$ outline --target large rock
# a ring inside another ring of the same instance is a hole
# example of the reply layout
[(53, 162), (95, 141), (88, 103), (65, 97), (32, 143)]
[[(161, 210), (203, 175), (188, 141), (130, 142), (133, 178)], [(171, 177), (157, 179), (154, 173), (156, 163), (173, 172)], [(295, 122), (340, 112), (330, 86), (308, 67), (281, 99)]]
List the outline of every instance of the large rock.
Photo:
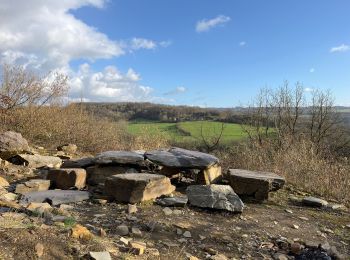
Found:
[(167, 150), (163, 149), (151, 151), (145, 153), (145, 157), (149, 160), (156, 164), (172, 168), (189, 169), (206, 169), (213, 165), (218, 163), (220, 161), (216, 157), (208, 154), (196, 151), (192, 151), (180, 148), (171, 148)]
[(111, 164), (117, 165), (121, 164), (136, 165), (143, 165), (144, 161), (144, 157), (143, 155), (136, 152), (126, 151), (107, 151), (97, 155), (94, 160), (96, 164), (102, 165)]
[(116, 201), (133, 203), (137, 203), (143, 201), (154, 199), (160, 196), (172, 193), (176, 188), (170, 183), (170, 179), (162, 175), (151, 174), (145, 173), (132, 173), (130, 174), (120, 174), (112, 176), (106, 179), (105, 186), (105, 191), (109, 196), (113, 197)]
[(19, 133), (14, 132), (10, 131), (8, 131), (1, 134), (0, 135), (0, 158), (7, 160), (9, 158), (19, 153), (22, 153), (29, 150), (29, 146), (27, 140), (23, 138), (21, 134)]
[(51, 186), (55, 188), (62, 189), (68, 189), (72, 188), (83, 189), (86, 185), (86, 175), (87, 175), (85, 170), (81, 168), (67, 168), (63, 169), (50, 169), (47, 175), (47, 179), (51, 181)]
[(320, 207), (318, 208), (324, 207), (328, 205), (328, 202), (325, 200), (318, 198), (310, 196), (308, 197), (306, 197), (302, 199), (302, 204), (306, 206), (315, 207)]
[(98, 165), (96, 166), (92, 166), (87, 168), (87, 183), (91, 185), (97, 185), (101, 183), (104, 184), (107, 177), (110, 177), (114, 175), (128, 173), (137, 173), (138, 171), (137, 169), (125, 166), (109, 165)]
[(88, 200), (90, 196), (89, 192), (85, 191), (67, 190), (47, 190), (49, 191), (44, 191), (32, 192), (24, 194), (20, 202), (22, 204), (28, 204), (32, 202), (36, 202), (40, 203), (47, 202), (51, 204), (52, 205), (56, 205), (72, 203), (81, 201)]
[(225, 210), (233, 212), (242, 212), (244, 207), (243, 203), (239, 197), (233, 190), (229, 185), (219, 185), (213, 184), (211, 185), (192, 185), (188, 187), (186, 191), (188, 198), (189, 202), (191, 205), (203, 208), (209, 208), (216, 209)]
[(275, 191), (283, 187), (285, 183), (285, 179), (282, 177), (276, 174), (268, 172), (251, 171), (247, 170), (237, 169), (229, 169), (228, 174), (230, 184), (233, 189), (237, 194), (247, 196), (252, 196), (258, 200), (263, 200), (268, 199), (268, 195), (270, 191)]
[(24, 194), (30, 192), (41, 191), (45, 191), (49, 189), (50, 185), (50, 180), (34, 179), (32, 179), (21, 184), (17, 184), (16, 187), (15, 193), (22, 194)]
[(92, 166), (95, 164), (94, 159), (93, 157), (84, 157), (86, 158), (82, 158), (73, 160), (67, 160), (62, 163), (61, 168), (86, 168)]
[(53, 156), (45, 156), (37, 154), (33, 155), (27, 154), (19, 154), (10, 158), (9, 161), (17, 165), (24, 165), (32, 168), (53, 167), (57, 168), (61, 166), (62, 162), (62, 161), (59, 157)]

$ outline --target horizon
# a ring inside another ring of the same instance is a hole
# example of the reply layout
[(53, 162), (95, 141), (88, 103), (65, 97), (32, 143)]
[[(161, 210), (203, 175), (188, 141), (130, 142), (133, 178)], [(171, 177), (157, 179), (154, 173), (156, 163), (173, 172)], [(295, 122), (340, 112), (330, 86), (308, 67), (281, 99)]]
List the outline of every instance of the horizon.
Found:
[(255, 1), (188, 1), (165, 2), (160, 0), (145, 1), (127, 0), (83, 0), (61, 1), (22, 0), (14, 1), (5, 0), (0, 2), (0, 63), (18, 64), (39, 73), (57, 71), (69, 75), (69, 99), (73, 102), (81, 99), (91, 102), (149, 102), (157, 104), (194, 106), (216, 108), (244, 107), (256, 96), (262, 87), (277, 88), (286, 80), (292, 85), (299, 81), (308, 95), (316, 89), (331, 90), (337, 106), (350, 107), (350, 30), (349, 2), (344, 0), (321, 2), (315, 0), (304, 2), (271, 0), (267, 2)]

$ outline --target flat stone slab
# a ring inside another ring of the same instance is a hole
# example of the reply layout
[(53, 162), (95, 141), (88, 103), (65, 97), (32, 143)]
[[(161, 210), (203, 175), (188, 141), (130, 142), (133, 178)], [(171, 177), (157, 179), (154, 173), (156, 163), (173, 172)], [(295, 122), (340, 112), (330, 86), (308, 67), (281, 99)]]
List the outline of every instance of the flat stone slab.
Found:
[(37, 179), (33, 179), (20, 184), (17, 184), (16, 186), (15, 193), (24, 194), (30, 192), (41, 191), (45, 191), (49, 189), (50, 185), (50, 180)]
[(57, 168), (61, 166), (62, 162), (62, 161), (59, 157), (53, 156), (46, 156), (35, 154), (36, 155), (24, 154), (19, 154), (12, 157), (8, 160), (13, 164), (20, 165), (24, 165), (33, 168), (51, 167), (55, 167)]
[(325, 200), (314, 197), (308, 196), (310, 197), (306, 197), (302, 199), (302, 204), (306, 206), (315, 207), (320, 207), (318, 208), (324, 207), (328, 205), (328, 202)]
[(100, 165), (109, 164), (121, 164), (138, 165), (142, 165), (144, 162), (144, 156), (141, 154), (136, 152), (128, 151), (107, 151), (97, 155), (94, 160), (95, 163)]
[(44, 191), (32, 192), (24, 194), (21, 200), (20, 201), (21, 204), (28, 204), (32, 202), (37, 202), (39, 203), (48, 202), (52, 205), (66, 204), (71, 203), (87, 200), (88, 200), (90, 196), (89, 192), (85, 191), (67, 190), (47, 190), (49, 191)]
[(248, 196), (252, 196), (259, 200), (263, 200), (268, 199), (268, 193), (271, 191), (275, 191), (283, 187), (285, 183), (285, 179), (282, 177), (276, 174), (268, 172), (253, 171), (238, 169), (229, 169), (228, 174), (229, 181), (231, 186), (236, 193), (240, 195)]
[(167, 150), (163, 149), (150, 151), (145, 153), (145, 157), (153, 163), (171, 168), (190, 169), (205, 169), (219, 162), (219, 159), (212, 155), (196, 151), (193, 151), (180, 148), (171, 148)]
[(176, 188), (171, 184), (170, 179), (162, 175), (153, 174), (145, 173), (131, 173), (129, 174), (120, 174), (112, 176), (106, 179), (105, 186), (105, 190), (106, 194), (112, 197), (117, 201), (121, 202), (136, 203), (149, 200), (154, 199), (158, 197), (172, 193)]
[(183, 196), (179, 197), (180, 196), (177, 196), (173, 197), (166, 197), (158, 198), (156, 201), (157, 204), (163, 206), (167, 207), (171, 206), (176, 207), (183, 207), (187, 204), (188, 200), (187, 196)]
[(51, 181), (51, 186), (55, 188), (62, 189), (66, 190), (67, 189), (73, 188), (82, 189), (86, 186), (86, 170), (81, 168), (65, 168), (63, 169), (50, 169), (47, 175), (47, 179)]
[(86, 168), (94, 165), (95, 164), (94, 159), (93, 157), (84, 157), (86, 158), (82, 158), (73, 160), (68, 160), (64, 161), (62, 165), (61, 164), (61, 168)]
[(244, 207), (243, 203), (239, 197), (233, 190), (229, 185), (219, 185), (214, 184), (210, 185), (193, 185), (189, 186), (186, 190), (189, 202), (191, 205), (203, 208), (209, 208), (214, 209), (225, 210), (233, 212), (242, 212)]

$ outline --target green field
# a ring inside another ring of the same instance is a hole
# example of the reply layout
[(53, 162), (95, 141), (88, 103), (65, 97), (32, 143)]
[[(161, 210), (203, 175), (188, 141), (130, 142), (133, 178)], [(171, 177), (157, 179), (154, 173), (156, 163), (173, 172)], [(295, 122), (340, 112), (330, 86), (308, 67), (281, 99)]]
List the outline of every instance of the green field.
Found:
[[(222, 124), (220, 122), (206, 121), (192, 121), (188, 122), (172, 123), (150, 122), (130, 122), (128, 125), (128, 131), (133, 134), (140, 135), (146, 133), (152, 135), (162, 135), (166, 138), (170, 140), (177, 141), (184, 141), (189, 142), (194, 141), (201, 140), (201, 130), (202, 128), (203, 135), (207, 138), (211, 138), (218, 135), (220, 133)], [(225, 123), (222, 137), (220, 142), (227, 143), (233, 141), (241, 140), (247, 136), (244, 132), (239, 124)]]

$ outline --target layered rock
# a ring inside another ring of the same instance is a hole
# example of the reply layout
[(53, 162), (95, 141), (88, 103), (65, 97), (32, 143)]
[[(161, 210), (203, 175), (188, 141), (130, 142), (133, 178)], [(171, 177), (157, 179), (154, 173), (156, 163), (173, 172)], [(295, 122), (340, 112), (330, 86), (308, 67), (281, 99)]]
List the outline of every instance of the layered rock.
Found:
[(220, 166), (216, 164), (214, 165), (209, 167), (205, 169), (200, 171), (197, 176), (197, 183), (199, 184), (208, 185), (217, 183), (222, 180), (222, 173), (221, 166)]
[(47, 175), (47, 179), (51, 181), (51, 186), (55, 188), (62, 189), (68, 189), (72, 188), (83, 189), (86, 185), (86, 175), (87, 175), (85, 170), (80, 168), (67, 168), (63, 169), (50, 169)]
[(1, 134), (0, 135), (0, 158), (4, 159), (6, 160), (15, 155), (19, 153), (22, 153), (26, 151), (29, 151), (29, 146), (27, 140), (23, 138), (21, 134), (19, 133), (14, 132), (10, 131), (8, 131)]
[(209, 208), (214, 209), (225, 210), (233, 212), (242, 212), (244, 207), (243, 203), (239, 197), (233, 190), (229, 185), (219, 185), (213, 184), (211, 185), (192, 185), (187, 188), (186, 193), (188, 197), (189, 202), (191, 205), (203, 208)]
[(74, 160), (67, 160), (62, 163), (61, 168), (83, 168), (85, 169), (94, 165), (95, 164), (94, 159), (93, 157), (84, 157), (86, 158), (82, 158)]
[(151, 174), (147, 173), (138, 173), (134, 174), (132, 173), (130, 174), (120, 174), (112, 176), (106, 179), (105, 186), (105, 190), (106, 194), (112, 197), (117, 201), (121, 202), (136, 203), (149, 200), (154, 199), (160, 196), (172, 193), (176, 188), (170, 183), (170, 179), (162, 175)]
[(278, 189), (282, 188), (285, 183), (285, 179), (279, 175), (269, 172), (265, 172), (253, 171), (238, 169), (229, 169), (228, 174), (229, 181), (231, 186), (238, 195), (249, 196), (253, 197), (257, 200), (263, 200), (268, 199), (269, 192), (278, 190)]
[(138, 171), (137, 169), (125, 166), (109, 165), (98, 165), (96, 166), (92, 166), (87, 168), (87, 183), (91, 185), (104, 184), (107, 177), (110, 177), (117, 174), (132, 173), (137, 173)]

